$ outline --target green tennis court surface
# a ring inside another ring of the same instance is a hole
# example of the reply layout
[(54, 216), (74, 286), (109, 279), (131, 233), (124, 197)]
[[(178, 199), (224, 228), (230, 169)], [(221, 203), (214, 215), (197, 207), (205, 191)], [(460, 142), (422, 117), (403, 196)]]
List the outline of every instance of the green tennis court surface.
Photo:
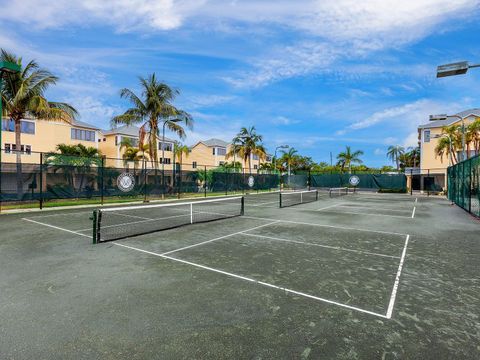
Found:
[(180, 224), (184, 226), (93, 245), (92, 209), (62, 210), (5, 215), (0, 216), (0, 262), (2, 266), (0, 277), (0, 357), (25, 359), (106, 358), (233, 358), (448, 359), (478, 359), (480, 337), (479, 222), (444, 199), (391, 194), (361, 193), (330, 197), (328, 192), (319, 192), (319, 200), (279, 209), (279, 193), (248, 194), (244, 201), (244, 216), (238, 216), (240, 202), (234, 199), (202, 204), (182, 201), (177, 205), (110, 209), (111, 222), (103, 224), (108, 231), (133, 233)]

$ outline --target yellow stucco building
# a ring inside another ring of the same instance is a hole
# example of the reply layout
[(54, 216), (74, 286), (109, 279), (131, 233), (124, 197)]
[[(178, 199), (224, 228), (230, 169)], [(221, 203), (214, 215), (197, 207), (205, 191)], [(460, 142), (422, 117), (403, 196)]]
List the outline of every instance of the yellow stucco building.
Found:
[[(461, 125), (463, 120), (466, 127), (477, 118), (480, 117), (480, 108), (475, 108), (460, 112), (454, 116), (450, 116), (443, 120), (432, 121), (418, 126), (418, 136), (420, 151), (420, 161), (419, 168), (415, 169), (407, 169), (406, 172), (408, 180), (408, 187), (413, 186), (413, 190), (425, 190), (440, 191), (446, 189), (446, 177), (447, 169), (454, 161), (446, 155), (442, 157), (437, 155), (435, 149), (438, 145), (439, 139), (443, 136), (442, 131), (443, 127), (454, 125)], [(461, 159), (461, 149), (456, 149), (456, 155), (457, 159)], [(474, 156), (473, 150), (470, 150), (469, 156)], [(409, 170), (414, 175), (409, 177)]]

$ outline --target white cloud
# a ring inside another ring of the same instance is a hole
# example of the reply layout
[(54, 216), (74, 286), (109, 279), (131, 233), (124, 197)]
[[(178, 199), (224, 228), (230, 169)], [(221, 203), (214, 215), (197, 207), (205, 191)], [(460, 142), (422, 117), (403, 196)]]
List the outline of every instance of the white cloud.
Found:
[(283, 116), (278, 116), (272, 120), (272, 124), (273, 123), (277, 125), (286, 125), (284, 126), (296, 124), (300, 122), (299, 120), (293, 119)]
[(380, 156), (381, 155), (385, 155), (385, 151), (384, 149), (376, 148), (374, 151), (374, 155)]
[(424, 0), (408, 1), (386, 0), (305, 0), (300, 3), (289, 0), (249, 0), (235, 1), (213, 0), (60, 0), (53, 2), (44, 0), (3, 1), (0, 20), (22, 23), (34, 28), (51, 28), (99, 25), (109, 25), (121, 32), (134, 31), (143, 33), (151, 31), (167, 31), (190, 26), (215, 32), (224, 31), (228, 33), (232, 27), (248, 29), (252, 27), (282, 30), (289, 29), (299, 41), (288, 45), (265, 49), (251, 57), (249, 63), (252, 69), (224, 78), (235, 86), (261, 86), (280, 79), (331, 70), (331, 65), (340, 60), (367, 56), (373, 52), (387, 48), (395, 48), (421, 39), (436, 31), (440, 25), (444, 31), (446, 22), (471, 17), (479, 10), (478, 0)]
[(238, 97), (227, 95), (218, 95), (212, 94), (214, 95), (199, 95), (189, 96), (186, 101), (189, 108), (202, 108), (214, 106), (234, 101)]

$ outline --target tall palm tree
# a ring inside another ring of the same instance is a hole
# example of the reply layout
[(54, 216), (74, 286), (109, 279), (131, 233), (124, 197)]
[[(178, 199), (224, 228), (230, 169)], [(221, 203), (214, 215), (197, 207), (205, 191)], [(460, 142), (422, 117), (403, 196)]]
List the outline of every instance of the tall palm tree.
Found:
[(17, 151), (16, 155), (17, 189), (17, 195), (20, 200), (23, 195), (23, 184), (21, 154), (21, 120), (29, 116), (44, 120), (59, 120), (67, 122), (74, 120), (78, 113), (72, 106), (66, 103), (48, 101), (45, 95), (46, 90), (51, 86), (56, 84), (58, 78), (46, 70), (41, 68), (34, 59), (24, 65), (21, 58), (1, 48), (0, 57), (0, 61), (15, 63), (20, 66), (21, 71), (15, 74), (9, 74), (3, 84), (0, 90), (2, 105), (2, 113), (0, 118), (7, 117), (13, 120), (15, 132), (15, 144)]
[(140, 95), (136, 95), (133, 91), (126, 88), (122, 89), (120, 93), (121, 98), (125, 98), (131, 102), (133, 107), (127, 110), (124, 114), (113, 117), (112, 122), (113, 125), (123, 124), (130, 125), (141, 123), (140, 132), (140, 145), (143, 145), (146, 136), (148, 136), (148, 148), (150, 159), (154, 164), (155, 170), (158, 170), (158, 141), (161, 127), (165, 123), (167, 129), (175, 133), (182, 139), (186, 137), (185, 130), (180, 123), (190, 129), (193, 127), (193, 119), (189, 113), (175, 107), (172, 103), (176, 97), (180, 94), (179, 90), (171, 88), (170, 86), (157, 80), (155, 72), (146, 78), (139, 77), (140, 86), (142, 90)]
[(240, 131), (234, 139), (233, 141), (234, 145), (233, 145), (227, 155), (227, 157), (233, 157), (238, 154), (244, 161), (246, 163), (248, 162), (249, 169), (249, 173), (251, 173), (251, 159), (252, 155), (256, 155), (262, 162), (266, 157), (266, 151), (262, 143), (263, 137), (257, 133), (255, 127), (249, 127), (251, 128), (242, 127)]
[(342, 152), (341, 152), (337, 155), (338, 165), (342, 166), (340, 167), (343, 172), (346, 166), (349, 170), (349, 173), (351, 173), (351, 165), (356, 163), (360, 164), (364, 162), (360, 159), (360, 156), (364, 154), (364, 152), (360, 150), (352, 152), (350, 146), (346, 146), (346, 151)]
[(291, 168), (297, 156), (298, 151), (295, 148), (291, 147), (286, 151), (282, 150), (283, 155), (282, 156), (282, 160), (281, 162), (287, 165), (287, 173), (289, 177), (291, 173)]
[(405, 153), (405, 148), (399, 145), (394, 145), (396, 146), (390, 146), (388, 147), (387, 156), (391, 161), (396, 163), (397, 172), (398, 171), (400, 170), (400, 159)]

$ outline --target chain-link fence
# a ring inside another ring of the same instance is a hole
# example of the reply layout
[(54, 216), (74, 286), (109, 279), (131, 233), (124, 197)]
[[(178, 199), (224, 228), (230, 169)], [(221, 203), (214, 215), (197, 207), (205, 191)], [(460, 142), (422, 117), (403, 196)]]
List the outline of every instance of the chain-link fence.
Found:
[(162, 168), (162, 164), (153, 164), (147, 161), (125, 162), (121, 159), (113, 159), (101, 157), (85, 158), (49, 153), (32, 153), (28, 156), (21, 154), (21, 162), (4, 162), (0, 164), (0, 205), (17, 206), (29, 203), (38, 203), (40, 207), (56, 202), (66, 203), (71, 198), (73, 204), (89, 201), (98, 203), (135, 200), (144, 201), (167, 198), (178, 198), (215, 195), (224, 195), (275, 190), (280, 188), (280, 175), (261, 172), (250, 173), (249, 169), (229, 168), (222, 166), (207, 166), (175, 163), (166, 165)]
[(450, 200), (476, 217), (480, 217), (480, 154), (448, 168), (448, 197)]

